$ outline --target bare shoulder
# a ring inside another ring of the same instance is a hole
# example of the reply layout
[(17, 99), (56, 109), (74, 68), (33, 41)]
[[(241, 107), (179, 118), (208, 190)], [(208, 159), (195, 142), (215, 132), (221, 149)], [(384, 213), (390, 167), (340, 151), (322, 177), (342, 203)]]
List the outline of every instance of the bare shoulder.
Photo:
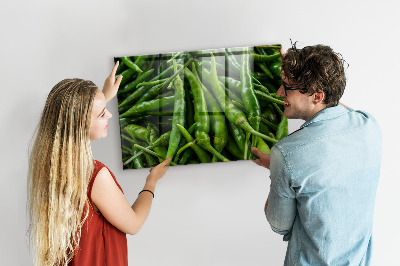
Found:
[(107, 167), (103, 167), (98, 173), (93, 183), (92, 193), (91, 193), (93, 201), (96, 202), (96, 199), (98, 199), (111, 192), (120, 192), (120, 191), (111, 174)]

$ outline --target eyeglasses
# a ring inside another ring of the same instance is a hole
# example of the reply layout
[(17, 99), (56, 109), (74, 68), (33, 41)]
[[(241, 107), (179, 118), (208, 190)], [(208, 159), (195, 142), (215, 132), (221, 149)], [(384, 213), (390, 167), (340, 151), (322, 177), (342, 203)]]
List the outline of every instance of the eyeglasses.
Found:
[(300, 88), (292, 87), (285, 86), (287, 85), (283, 82), (282, 83), (283, 89), (286, 97), (287, 95), (287, 90), (300, 90)]

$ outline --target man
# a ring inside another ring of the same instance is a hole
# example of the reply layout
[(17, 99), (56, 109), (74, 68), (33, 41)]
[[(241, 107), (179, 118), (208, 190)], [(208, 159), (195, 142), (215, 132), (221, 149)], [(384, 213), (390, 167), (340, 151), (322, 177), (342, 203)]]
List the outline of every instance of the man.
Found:
[(282, 84), (277, 93), (284, 98), (284, 114), (286, 118), (301, 119), (306, 121), (298, 130), (284, 138), (272, 147), (270, 155), (263, 154), (256, 148), (252, 148), (253, 153), (260, 158), (253, 161), (260, 165), (270, 169), (271, 186), (265, 209), (267, 219), (273, 231), (283, 235), (283, 241), (289, 241), (284, 265), (371, 265), (373, 214), (376, 190), (380, 173), (381, 151), (381, 132), (376, 120), (368, 113), (354, 110), (338, 103), (345, 89), (346, 81), (343, 64), (344, 60), (328, 46), (318, 45), (297, 49), (295, 43), (282, 58)]

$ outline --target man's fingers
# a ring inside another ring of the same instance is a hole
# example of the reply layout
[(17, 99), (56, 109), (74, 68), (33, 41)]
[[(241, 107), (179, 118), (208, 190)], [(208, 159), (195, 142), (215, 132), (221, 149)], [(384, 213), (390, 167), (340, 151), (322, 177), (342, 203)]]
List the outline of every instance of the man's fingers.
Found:
[(262, 156), (262, 152), (257, 148), (256, 147), (252, 147), (251, 150), (256, 156), (261, 157)]
[(262, 163), (260, 159), (252, 159), (253, 162), (261, 166), (262, 166)]

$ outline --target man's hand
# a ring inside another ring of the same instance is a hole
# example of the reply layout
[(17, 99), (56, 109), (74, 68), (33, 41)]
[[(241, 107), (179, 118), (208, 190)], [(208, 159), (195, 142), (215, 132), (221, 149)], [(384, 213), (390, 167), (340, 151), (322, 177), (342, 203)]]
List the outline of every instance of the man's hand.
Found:
[(252, 147), (251, 150), (259, 159), (252, 159), (252, 161), (259, 165), (269, 169), (270, 165), (270, 156), (269, 154), (265, 154), (261, 152), (258, 148), (254, 147)]
[(119, 61), (117, 61), (117, 62), (113, 68), (111, 74), (107, 78), (105, 81), (102, 92), (104, 93), (106, 103), (110, 100), (116, 95), (122, 79), (123, 78), (120, 74), (117, 79), (118, 80), (115, 79), (116, 73), (119, 63)]

